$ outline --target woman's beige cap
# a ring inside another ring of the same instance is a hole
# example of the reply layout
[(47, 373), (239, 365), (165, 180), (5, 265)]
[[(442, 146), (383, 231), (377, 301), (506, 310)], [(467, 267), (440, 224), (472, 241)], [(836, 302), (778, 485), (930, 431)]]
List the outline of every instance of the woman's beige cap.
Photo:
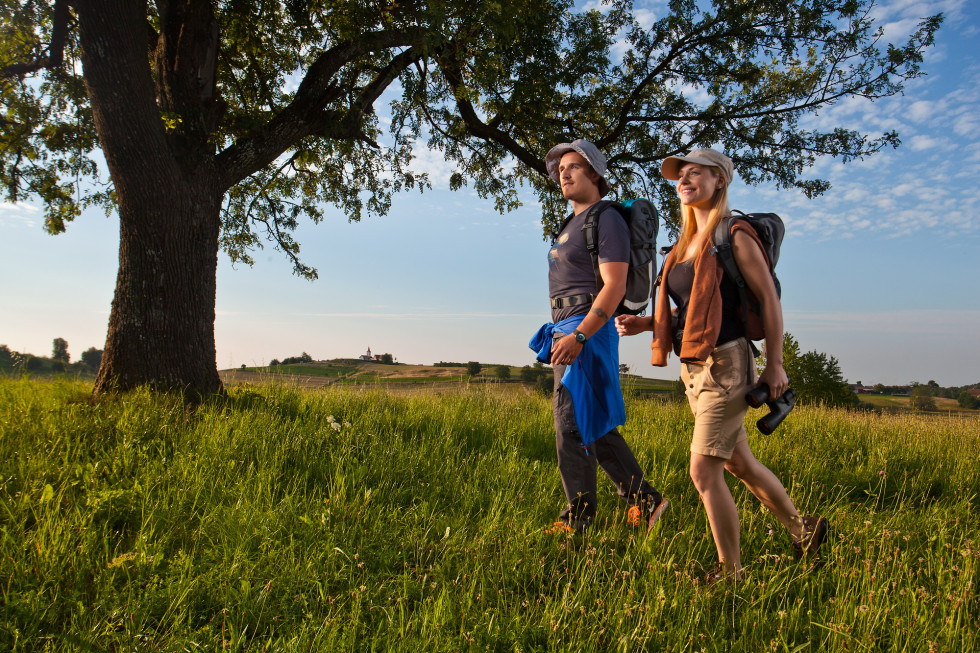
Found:
[(685, 156), (674, 156), (668, 157), (661, 163), (661, 173), (664, 178), (675, 181), (679, 179), (679, 171), (684, 163), (695, 163), (700, 165), (716, 167), (720, 169), (728, 185), (732, 182), (734, 170), (733, 162), (729, 157), (713, 149), (706, 148), (693, 150)]

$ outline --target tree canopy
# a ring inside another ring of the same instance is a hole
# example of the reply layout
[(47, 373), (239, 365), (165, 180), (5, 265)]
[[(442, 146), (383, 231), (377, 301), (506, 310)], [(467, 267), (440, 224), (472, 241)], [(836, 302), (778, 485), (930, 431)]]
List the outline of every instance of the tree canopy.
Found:
[(214, 259), (219, 245), (233, 261), (250, 263), (255, 249), (268, 242), (289, 256), (298, 275), (315, 279), (317, 270), (303, 261), (293, 231), (302, 219), (318, 222), (331, 205), (355, 220), (388, 212), (394, 192), (428, 187), (426, 174), (412, 167), (413, 150), (428, 145), (455, 165), (451, 188), (470, 184), (503, 211), (519, 206), (518, 185), (527, 183), (542, 201), (544, 236), (553, 233), (566, 204), (546, 174), (543, 156), (554, 143), (588, 137), (609, 155), (609, 177), (620, 197), (651, 196), (669, 216), (676, 196), (657, 171), (663, 157), (703, 146), (719, 146), (730, 155), (747, 183), (769, 181), (816, 196), (829, 185), (805, 172), (820, 155), (847, 161), (899, 144), (898, 134), (809, 127), (806, 118), (847, 98), (875, 99), (900, 93), (905, 82), (921, 74), (921, 60), (943, 18), (929, 16), (900, 44), (885, 43), (867, 0), (747, 0), (743, 2), (676, 0), (650, 26), (638, 23), (630, 0), (611, 0), (599, 10), (578, 11), (570, 0), (406, 0), (140, 1), (126, 0), (0, 0), (0, 182), (5, 200), (41, 199), (45, 206), (47, 231), (58, 233), (88, 205), (119, 211), (121, 224), (120, 270), (98, 388), (148, 384), (216, 390), (217, 374), (199, 368), (213, 352)]
[[(662, 209), (674, 204), (674, 194), (657, 173), (662, 158), (703, 146), (720, 146), (734, 158), (739, 175), (748, 183), (771, 181), (816, 195), (829, 188), (825, 180), (805, 176), (817, 156), (828, 154), (847, 161), (899, 143), (898, 133), (868, 134), (842, 129), (805, 129), (802, 119), (849, 97), (876, 99), (900, 93), (904, 82), (921, 74), (922, 51), (931, 44), (942, 15), (925, 18), (904, 44), (887, 44), (870, 14), (871, 2), (856, 0), (799, 0), (702, 3), (678, 0), (648, 28), (635, 20), (631, 1), (610, 1), (604, 11), (576, 12), (569, 0), (502, 0), (494, 2), (365, 2), (361, 0), (199, 3), (198, 18), (179, 3), (163, 0), (145, 5), (146, 52), (153, 76), (160, 129), (172, 141), (213, 150), (225, 170), (222, 245), (234, 260), (248, 261), (264, 235), (294, 259), (298, 274), (316, 275), (296, 257), (300, 247), (289, 235), (301, 217), (318, 221), (329, 204), (341, 208), (352, 220), (389, 210), (393, 192), (428, 184), (426, 174), (411, 169), (412, 150), (423, 141), (457, 164), (453, 187), (469, 183), (503, 210), (519, 205), (514, 182), (529, 182), (543, 201), (545, 232), (552, 230), (565, 203), (545, 173), (542, 156), (556, 142), (587, 136), (609, 154), (610, 175), (620, 195), (658, 197)], [(48, 231), (59, 232), (88, 204), (114, 205), (112, 182), (99, 174), (97, 136), (80, 61), (78, 30), (73, 1), (2, 0), (2, 94), (3, 184), (7, 200), (37, 196), (46, 203)], [(176, 60), (186, 49), (205, 49), (215, 65), (203, 80)], [(391, 125), (382, 124), (375, 105), (386, 90), (392, 93)], [(188, 36), (176, 31), (186, 24), (196, 30)], [(79, 187), (79, 177), (103, 183)]]
[(91, 346), (81, 354), (81, 362), (94, 370), (98, 370), (101, 362), (103, 351)]
[(66, 364), (70, 361), (70, 355), (68, 349), (68, 344), (66, 340), (60, 337), (54, 339), (52, 343), (52, 359), (56, 361), (60, 361)]

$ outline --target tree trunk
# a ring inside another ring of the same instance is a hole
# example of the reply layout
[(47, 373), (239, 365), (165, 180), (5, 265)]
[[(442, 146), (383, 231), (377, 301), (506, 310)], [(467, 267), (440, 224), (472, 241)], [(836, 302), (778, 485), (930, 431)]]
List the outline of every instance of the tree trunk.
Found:
[[(222, 190), (215, 172), (213, 151), (174, 128), (173, 117), (160, 115), (149, 64), (145, 2), (126, 0), (76, 3), (84, 71), (96, 127), (116, 192), (120, 221), (119, 269), (103, 357), (94, 392), (99, 393), (147, 385), (157, 389), (187, 391), (195, 395), (208, 395), (223, 390), (216, 366), (214, 331), (216, 273)], [(177, 119), (191, 123), (197, 118), (189, 111)]]
[(178, 186), (162, 183), (156, 187), (157, 193), (124, 200), (120, 193), (120, 235), (119, 268), (103, 358), (95, 388), (96, 393), (145, 385), (159, 389), (188, 391), (198, 396), (221, 392), (222, 386), (217, 371), (214, 332), (217, 258), (220, 200), (200, 184), (192, 186), (186, 182)]

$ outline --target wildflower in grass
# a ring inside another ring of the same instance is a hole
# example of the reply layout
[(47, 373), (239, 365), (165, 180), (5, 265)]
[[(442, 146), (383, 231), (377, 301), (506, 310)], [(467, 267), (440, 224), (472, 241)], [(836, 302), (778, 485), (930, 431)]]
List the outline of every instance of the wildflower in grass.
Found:
[(133, 560), (137, 557), (137, 554), (133, 552), (127, 552), (116, 557), (108, 564), (108, 568), (112, 569), (126, 564)]

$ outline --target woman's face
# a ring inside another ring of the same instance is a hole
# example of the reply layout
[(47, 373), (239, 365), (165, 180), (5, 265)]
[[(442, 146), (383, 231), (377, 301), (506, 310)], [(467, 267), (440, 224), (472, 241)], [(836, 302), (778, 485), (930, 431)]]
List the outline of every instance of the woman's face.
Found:
[(713, 166), (704, 166), (694, 163), (686, 163), (679, 169), (679, 178), (676, 186), (679, 199), (682, 205), (707, 209), (712, 206), (712, 200), (716, 192), (725, 184), (721, 175), (717, 174)]

